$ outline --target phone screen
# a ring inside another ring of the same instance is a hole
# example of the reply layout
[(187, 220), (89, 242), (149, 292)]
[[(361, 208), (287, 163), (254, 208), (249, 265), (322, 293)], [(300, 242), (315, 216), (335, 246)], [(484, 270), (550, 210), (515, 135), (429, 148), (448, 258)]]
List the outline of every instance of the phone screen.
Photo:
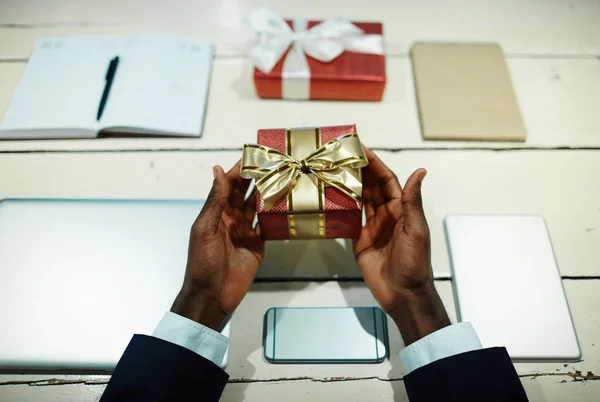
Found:
[(271, 308), (265, 313), (263, 345), (265, 359), (272, 363), (375, 363), (382, 362), (388, 355), (388, 345), (387, 322), (385, 313), (378, 307), (303, 308), (302, 308)]

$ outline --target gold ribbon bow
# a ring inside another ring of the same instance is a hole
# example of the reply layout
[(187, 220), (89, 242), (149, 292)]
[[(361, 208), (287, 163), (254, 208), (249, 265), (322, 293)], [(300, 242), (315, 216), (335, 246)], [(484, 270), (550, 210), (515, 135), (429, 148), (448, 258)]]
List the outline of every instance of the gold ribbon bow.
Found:
[(256, 186), (264, 202), (264, 209), (269, 210), (281, 199), (286, 197), (293, 191), (302, 175), (311, 175), (328, 186), (338, 189), (358, 202), (362, 200), (362, 183), (360, 176), (359, 169), (368, 165), (368, 161), (365, 155), (359, 138), (356, 133), (341, 136), (330, 141), (323, 145), (303, 159), (298, 160), (289, 155), (265, 146), (250, 144), (244, 144), (242, 160), (241, 176), (247, 179), (256, 178)]

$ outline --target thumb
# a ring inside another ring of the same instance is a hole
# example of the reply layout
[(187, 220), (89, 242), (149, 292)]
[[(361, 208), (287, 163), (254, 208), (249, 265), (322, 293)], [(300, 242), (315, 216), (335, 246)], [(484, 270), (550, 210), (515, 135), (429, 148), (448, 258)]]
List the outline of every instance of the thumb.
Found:
[(227, 204), (229, 193), (229, 182), (221, 166), (217, 165), (213, 167), (213, 172), (214, 178), (212, 187), (200, 214), (197, 221), (203, 221), (203, 226), (207, 224), (207, 228), (212, 233), (216, 232), (221, 219), (222, 214)]
[(401, 197), (403, 212), (405, 217), (404, 222), (404, 229), (407, 233), (417, 235), (426, 235), (428, 232), (428, 227), (423, 208), (421, 190), (422, 182), (428, 172), (425, 169), (421, 168), (414, 171), (407, 181)]

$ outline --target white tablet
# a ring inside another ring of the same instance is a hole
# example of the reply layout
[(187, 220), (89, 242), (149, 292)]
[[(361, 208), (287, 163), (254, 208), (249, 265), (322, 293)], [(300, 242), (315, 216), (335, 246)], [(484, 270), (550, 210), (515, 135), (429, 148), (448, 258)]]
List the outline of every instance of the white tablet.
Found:
[(475, 215), (450, 215), (445, 218), (445, 227), (450, 255), (454, 293), (459, 321), (471, 322), (478, 334), (484, 347), (505, 346), (513, 360), (556, 360), (575, 361), (582, 357), (561, 279), (544, 219), (539, 216)]

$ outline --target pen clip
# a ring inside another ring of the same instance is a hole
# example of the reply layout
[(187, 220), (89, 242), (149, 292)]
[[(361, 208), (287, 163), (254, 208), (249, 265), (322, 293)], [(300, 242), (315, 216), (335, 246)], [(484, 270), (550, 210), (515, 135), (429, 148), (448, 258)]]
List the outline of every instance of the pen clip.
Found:
[(114, 75), (116, 71), (116, 66), (120, 57), (117, 56), (110, 60), (109, 67), (108, 67), (105, 79), (108, 80), (110, 80)]

